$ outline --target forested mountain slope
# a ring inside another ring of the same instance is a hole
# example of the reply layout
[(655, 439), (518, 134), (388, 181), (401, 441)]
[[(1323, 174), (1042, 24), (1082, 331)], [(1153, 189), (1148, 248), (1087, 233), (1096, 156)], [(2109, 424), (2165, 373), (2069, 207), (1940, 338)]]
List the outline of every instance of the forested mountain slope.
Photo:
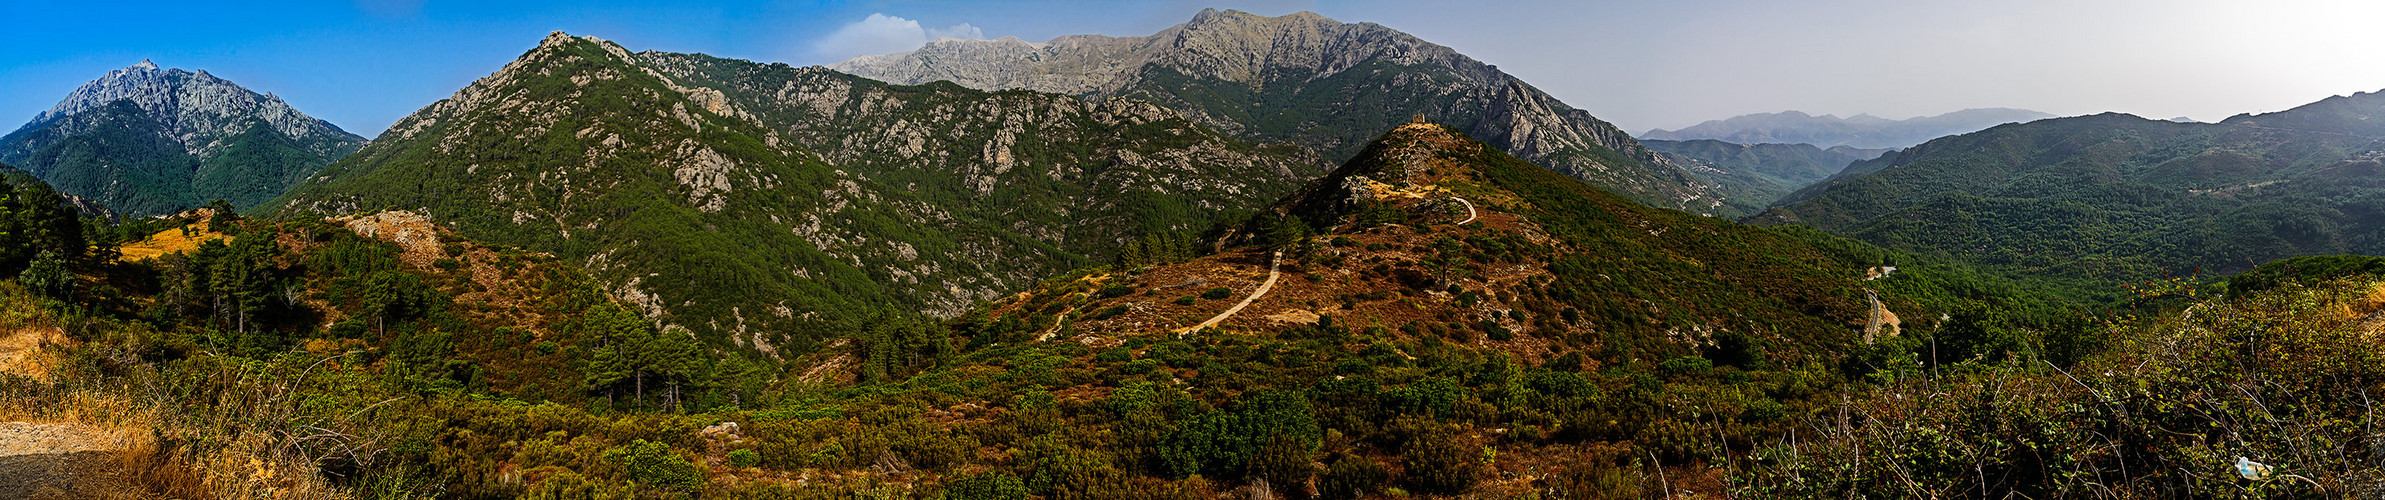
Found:
[(1848, 146), (1833, 146), (1826, 149), (1803, 143), (1793, 144), (1768, 143), (1742, 144), (1709, 139), (1678, 141), (1643, 139), (1643, 144), (1673, 158), (1674, 163), (1691, 166), (1717, 182), (1736, 199), (1759, 205), (1766, 205), (1796, 190), (1836, 174), (1855, 161), (1872, 159), (1890, 151), (1882, 149), (1860, 149)]
[(1049, 94), (974, 91), (946, 84), (903, 88), (824, 71), (686, 55), (629, 52), (609, 42), (557, 33), (502, 70), (401, 121), (367, 148), (302, 183), (274, 205), (288, 217), (410, 209), (471, 238), (551, 252), (581, 264), (611, 289), (662, 322), (765, 351), (808, 351), (817, 340), (839, 336), (875, 312), (949, 314), (1065, 270), (1108, 257), (1118, 244), (1147, 233), (1199, 231), (1220, 210), (1278, 196), (1304, 176), (1301, 162), (1220, 137), (1157, 106), (1123, 99), (1093, 103)]
[(2233, 273), (2278, 258), (2312, 254), (2385, 254), (2385, 130), (2385, 95), (2364, 92), (2264, 115), (2241, 115), (2215, 124), (2160, 121), (2113, 113), (2015, 124), (1938, 140), (1851, 166), (1839, 175), (1786, 197), (1778, 207), (1750, 220), (1765, 224), (1804, 224), (1891, 247), (1938, 254), (2045, 275), (2073, 275), (2125, 281), (2204, 272)]

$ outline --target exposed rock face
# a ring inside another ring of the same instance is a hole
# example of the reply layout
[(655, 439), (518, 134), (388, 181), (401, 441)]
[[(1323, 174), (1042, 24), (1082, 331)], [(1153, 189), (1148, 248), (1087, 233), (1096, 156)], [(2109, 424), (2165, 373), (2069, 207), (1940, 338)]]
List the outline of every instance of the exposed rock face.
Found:
[(188, 153), (200, 156), (224, 146), (221, 140), (242, 132), (248, 119), (262, 120), (275, 132), (295, 141), (326, 140), (316, 146), (318, 153), (335, 154), (343, 144), (349, 151), (364, 140), (327, 122), (307, 116), (272, 94), (262, 95), (201, 70), (161, 69), (147, 59), (136, 65), (113, 71), (80, 87), (50, 109), (34, 117), (32, 124), (59, 122), (60, 134), (72, 135), (88, 125), (69, 120), (123, 99), (167, 125)]
[(1329, 162), (1353, 156), (1377, 132), (1419, 116), (1450, 125), (1525, 159), (1655, 205), (1704, 212), (1728, 212), (1716, 185), (1644, 148), (1624, 132), (1517, 79), (1451, 49), (1372, 23), (1343, 23), (1306, 12), (1270, 18), (1236, 11), (1205, 10), (1189, 22), (1146, 37), (1068, 36), (1037, 44), (1010, 38), (995, 40), (939, 40), (910, 53), (861, 57), (831, 65), (831, 69), (896, 83), (917, 84), (943, 80), (978, 89), (1024, 89), (1097, 98), (1124, 96), (1156, 101), (1214, 128), (1252, 141), (1288, 143), (1308, 148)]
[(1238, 11), (1206, 9), (1187, 22), (1146, 37), (1114, 37), (1099, 35), (1070, 35), (1035, 44), (1008, 37), (995, 40), (940, 39), (910, 53), (864, 56), (828, 66), (832, 69), (907, 85), (943, 80), (978, 89), (1024, 89), (1075, 95), (1124, 94), (1148, 66), (1161, 66), (1190, 75), (1244, 83), (1264, 82), (1273, 70), (1293, 67), (1315, 72), (1312, 78), (1325, 78), (1374, 60), (1404, 66), (1429, 65), (1451, 68), (1471, 83), (1496, 82), (1501, 75), (1497, 70), (1449, 49), (1373, 23), (1344, 24), (1306, 11), (1279, 17), (1264, 17)]
[(411, 265), (428, 268), (437, 259), (446, 256), (438, 236), (438, 228), (428, 217), (408, 211), (391, 211), (355, 217), (335, 217), (327, 220), (348, 228), (362, 236), (391, 242), (403, 249), (399, 259)]
[(371, 145), (304, 182), (275, 204), (286, 211), (332, 213), (388, 209), (412, 210), (475, 240), (528, 247), (579, 262), (608, 288), (665, 324), (686, 327), (706, 338), (799, 354), (819, 341), (848, 334), (874, 312), (889, 309), (948, 316), (1064, 271), (1108, 258), (1121, 242), (1155, 231), (1199, 231), (1219, 211), (1262, 204), (1295, 188), (1320, 162), (1224, 137), (1159, 105), (1131, 99), (1086, 100), (1058, 94), (978, 91), (951, 85), (900, 86), (821, 69), (661, 52), (632, 53), (607, 41), (556, 33), (503, 69), (400, 121)]
[(244, 207), (269, 199), (299, 178), (360, 147), (365, 140), (324, 121), (307, 116), (272, 94), (259, 94), (200, 70), (162, 69), (147, 60), (86, 83), (20, 129), (0, 140), (0, 161), (17, 164), (70, 195), (93, 199), (133, 216), (171, 212), (222, 198)]

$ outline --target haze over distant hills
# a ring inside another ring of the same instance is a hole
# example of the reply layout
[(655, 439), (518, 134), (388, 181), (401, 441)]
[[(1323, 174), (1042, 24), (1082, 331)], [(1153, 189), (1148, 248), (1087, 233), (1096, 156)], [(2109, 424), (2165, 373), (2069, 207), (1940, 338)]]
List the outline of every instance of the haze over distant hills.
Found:
[(1844, 145), (1820, 148), (1810, 144), (1741, 144), (1709, 139), (1678, 141), (1646, 139), (1643, 144), (1673, 158), (1673, 162), (1690, 166), (1697, 171), (1721, 182), (1732, 199), (1758, 204), (1768, 204), (1796, 190), (1836, 174), (1853, 162), (1874, 159), (1890, 149), (1862, 149)]
[(2132, 280), (2207, 272), (2232, 273), (2287, 256), (2336, 253), (2385, 254), (2385, 141), (2385, 94), (2362, 93), (2334, 97), (2281, 112), (2234, 116), (2218, 123), (2183, 123), (2115, 113), (2042, 120), (1943, 138), (1851, 166), (1835, 177), (1791, 194), (1776, 208), (1750, 220), (1757, 223), (1806, 225), (1904, 249), (1941, 254), (2043, 274)]
[(0, 162), (16, 165), (55, 186), (62, 193), (99, 202), (117, 212), (135, 216), (168, 213), (222, 199), (240, 207), (250, 207), (280, 194), (291, 184), (357, 148), (366, 141), (327, 122), (303, 114), (272, 94), (260, 94), (201, 70), (163, 69), (146, 60), (86, 83), (22, 127), (0, 139)]
[(1276, 18), (1210, 8), (1188, 22), (1145, 37), (1065, 36), (1038, 44), (1019, 40), (938, 40), (912, 52), (856, 58), (828, 66), (836, 70), (904, 85), (946, 81), (977, 89), (1024, 89), (1092, 98), (1127, 97), (1151, 100), (1234, 137), (1261, 143), (1290, 143), (1313, 151), (1328, 162), (1349, 159), (1378, 132), (1419, 116), (1450, 125), (1525, 159), (1653, 205), (1699, 212), (1746, 213), (1762, 207), (1727, 201), (1719, 185), (1657, 155), (1614, 126), (1554, 98), (1515, 77), (1440, 45), (1373, 23), (1343, 23), (1305, 11)]
[(1864, 114), (1843, 118), (1832, 115), (1813, 116), (1799, 111), (1751, 114), (1720, 120), (1712, 120), (1677, 130), (1654, 129), (1639, 135), (1640, 139), (1679, 140), (1711, 139), (1744, 144), (1780, 143), (1787, 144), (1805, 143), (1825, 148), (1842, 145), (1868, 149), (1909, 147), (1938, 137), (1973, 132), (2004, 123), (2023, 122), (2054, 116), (2043, 112), (2006, 108), (1978, 108), (1925, 117), (1891, 120)]

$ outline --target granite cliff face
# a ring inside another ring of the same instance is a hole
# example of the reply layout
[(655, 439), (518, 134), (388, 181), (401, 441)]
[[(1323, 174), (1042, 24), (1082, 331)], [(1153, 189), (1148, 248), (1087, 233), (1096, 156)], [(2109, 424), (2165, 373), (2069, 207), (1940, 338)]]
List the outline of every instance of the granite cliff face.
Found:
[(977, 89), (1024, 89), (1090, 98), (1131, 97), (1160, 103), (1217, 130), (1249, 141), (1299, 145), (1329, 162), (1351, 158), (1378, 132), (1419, 116), (1452, 126), (1525, 159), (1653, 205), (1699, 212), (1733, 214), (1745, 208), (1727, 203), (1714, 184), (1638, 144), (1628, 134), (1513, 77), (1453, 50), (1377, 24), (1340, 22), (1305, 12), (1273, 18), (1236, 11), (1204, 10), (1191, 21), (1146, 37), (1068, 36), (1037, 44), (1010, 38), (995, 40), (939, 40), (910, 53), (859, 57), (828, 68), (905, 85), (947, 81)]
[(13, 133), (0, 139), (0, 161), (18, 164), (70, 195), (92, 199), (132, 216), (167, 213), (223, 198), (243, 208), (272, 198), (296, 180), (357, 149), (365, 140), (324, 121), (309, 117), (272, 94), (260, 94), (205, 72), (161, 68), (146, 60), (87, 83)]
[(820, 69), (660, 52), (632, 53), (611, 42), (556, 33), (503, 69), (400, 121), (375, 142), (296, 187), (274, 205), (290, 215), (410, 210), (473, 239), (535, 249), (578, 261), (616, 295), (630, 299), (658, 322), (765, 352), (806, 351), (817, 341), (850, 335), (881, 311), (919, 311), (945, 316), (1108, 256), (1120, 242), (1148, 233), (1198, 231), (1223, 209), (1260, 206), (1314, 173), (1309, 160), (1222, 137), (1153, 103), (1122, 99), (1093, 102), (1055, 94), (976, 91), (952, 85), (899, 86)]

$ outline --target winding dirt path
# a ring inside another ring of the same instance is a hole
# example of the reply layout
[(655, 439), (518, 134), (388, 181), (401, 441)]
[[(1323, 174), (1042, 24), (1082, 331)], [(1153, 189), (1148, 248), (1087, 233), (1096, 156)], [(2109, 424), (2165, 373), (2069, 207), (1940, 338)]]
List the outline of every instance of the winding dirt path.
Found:
[(1901, 335), (1901, 321), (1893, 312), (1888, 310), (1878, 298), (1876, 290), (1866, 289), (1870, 304), (1870, 311), (1863, 337), (1863, 341), (1868, 345), (1875, 341), (1876, 335), (1885, 329), (1890, 337)]
[(1451, 198), (1461, 203), (1468, 209), (1469, 213), (1468, 218), (1452, 225), (1463, 225), (1474, 221), (1479, 217), (1475, 206), (1465, 199), (1453, 196)]
[(1268, 278), (1250, 295), (1240, 302), (1219, 314), (1195, 326), (1177, 331), (1179, 337), (1188, 333), (1211, 327), (1229, 318), (1269, 292), (1280, 277), (1281, 250), (1274, 252), (1271, 261)]

